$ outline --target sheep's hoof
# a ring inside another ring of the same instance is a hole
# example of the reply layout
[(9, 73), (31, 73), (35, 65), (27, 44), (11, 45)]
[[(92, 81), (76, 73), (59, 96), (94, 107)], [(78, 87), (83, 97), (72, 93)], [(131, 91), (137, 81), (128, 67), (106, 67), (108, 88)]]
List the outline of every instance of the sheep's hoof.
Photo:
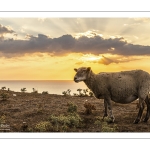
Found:
[(138, 124), (140, 120), (141, 119), (137, 119), (132, 123), (134, 124)]
[(146, 123), (148, 120), (147, 118), (146, 118), (142, 121)]
[(109, 120), (108, 123), (114, 123), (114, 121), (113, 120)]

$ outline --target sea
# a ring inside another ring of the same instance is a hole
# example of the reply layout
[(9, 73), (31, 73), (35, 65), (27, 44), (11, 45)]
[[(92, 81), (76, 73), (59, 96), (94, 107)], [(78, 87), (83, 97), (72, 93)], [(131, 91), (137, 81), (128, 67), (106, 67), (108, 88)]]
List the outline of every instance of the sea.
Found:
[(84, 82), (75, 83), (73, 80), (0, 80), (0, 90), (2, 87), (6, 87), (6, 91), (9, 87), (9, 90), (17, 92), (21, 92), (22, 87), (23, 88), (26, 88), (26, 92), (29, 93), (33, 92), (33, 88), (39, 92), (37, 93), (43, 93), (41, 92), (46, 91), (50, 94), (54, 94), (63, 95), (62, 93), (63, 91), (67, 91), (69, 89), (71, 90), (70, 94), (73, 95), (73, 93), (78, 93), (77, 89), (87, 89), (87, 87)]

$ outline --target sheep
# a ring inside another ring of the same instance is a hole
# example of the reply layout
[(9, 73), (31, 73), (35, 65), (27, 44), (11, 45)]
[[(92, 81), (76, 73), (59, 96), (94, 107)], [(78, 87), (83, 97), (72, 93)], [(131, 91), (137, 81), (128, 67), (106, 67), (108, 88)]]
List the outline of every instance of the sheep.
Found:
[[(148, 94), (150, 90), (150, 74), (142, 70), (120, 71), (122, 72), (102, 72), (97, 74), (93, 73), (93, 72), (90, 67), (81, 67), (77, 69), (75, 68), (76, 73), (74, 77), (74, 81), (78, 83), (79, 82), (83, 81), (87, 86), (94, 94), (95, 97), (99, 99), (104, 99), (104, 112), (103, 119), (108, 116), (109, 117), (111, 122), (114, 122), (115, 118), (113, 114), (111, 102), (111, 100), (117, 103), (127, 104), (139, 99), (139, 111), (137, 116), (135, 120), (134, 121), (135, 124), (139, 123), (140, 120), (144, 109), (144, 103), (146, 103), (147, 109), (146, 115), (144, 120), (142, 121), (146, 122), (148, 121), (150, 113), (150, 100), (148, 96)], [(109, 111), (109, 116), (107, 113), (107, 108)]]

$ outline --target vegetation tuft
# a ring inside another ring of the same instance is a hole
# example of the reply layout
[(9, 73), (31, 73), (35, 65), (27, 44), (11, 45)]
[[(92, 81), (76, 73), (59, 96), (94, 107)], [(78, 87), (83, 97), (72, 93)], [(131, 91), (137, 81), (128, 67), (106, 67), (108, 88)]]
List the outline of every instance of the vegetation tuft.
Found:
[(5, 90), (6, 88), (7, 87), (2, 87), (1, 90)]
[(69, 88), (67, 91), (63, 91), (62, 94), (65, 96), (70, 96), (71, 94), (70, 95), (71, 91)]
[(48, 91), (43, 91), (42, 94), (49, 94)]
[(40, 132), (45, 132), (52, 131), (53, 127), (51, 123), (48, 121), (43, 121), (39, 122), (37, 125), (36, 123), (35, 130), (35, 131)]
[(104, 120), (100, 117), (96, 117), (96, 119), (94, 123), (95, 125), (101, 128), (101, 132), (117, 132), (118, 128), (116, 124), (110, 124), (109, 125), (108, 120), (107, 116)]
[(0, 95), (3, 101), (10, 99), (9, 98), (9, 94), (7, 93), (1, 93)]
[(68, 103), (67, 104), (68, 107), (67, 112), (72, 113), (76, 113), (77, 111), (77, 105), (73, 104), (75, 103), (70, 102)]
[(77, 107), (76, 105), (72, 103), (68, 103), (67, 105), (68, 105), (67, 113), (66, 115), (62, 114), (58, 115), (59, 116), (53, 115), (52, 115), (48, 117), (48, 121), (43, 121), (37, 124), (36, 123), (35, 130), (35, 131), (42, 132), (49, 132), (47, 131), (56, 132), (63, 132), (72, 131), (72, 129), (76, 130), (76, 128), (77, 128), (82, 124), (82, 120), (78, 114), (76, 113), (77, 111)]
[(90, 115), (88, 114), (92, 114), (92, 110), (96, 110), (96, 107), (92, 104), (88, 102), (85, 102), (84, 105), (85, 109), (86, 107), (85, 114)]
[(49, 121), (52, 123), (53, 127), (53, 131), (60, 132), (64, 132), (69, 131), (69, 129), (73, 128), (75, 129), (80, 126), (82, 120), (78, 114), (76, 113), (69, 113), (69, 114), (65, 116), (65, 115), (62, 114), (58, 116), (52, 115), (49, 117)]
[(37, 91), (34, 87), (33, 89), (32, 87), (33, 91), (32, 93), (38, 93), (38, 89)]
[(23, 94), (26, 90), (26, 88), (21, 88), (21, 92), (23, 92)]

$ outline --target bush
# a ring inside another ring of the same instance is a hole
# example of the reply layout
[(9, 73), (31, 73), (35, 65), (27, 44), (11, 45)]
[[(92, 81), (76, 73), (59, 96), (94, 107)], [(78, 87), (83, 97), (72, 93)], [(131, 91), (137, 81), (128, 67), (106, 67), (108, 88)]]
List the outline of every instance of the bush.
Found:
[(108, 121), (108, 118), (104, 119), (104, 122), (102, 118), (98, 117), (97, 117), (95, 122), (94, 123), (95, 125), (101, 128), (101, 132), (117, 132), (118, 127), (117, 126), (116, 124), (110, 125), (109, 125), (107, 121)]
[(67, 96), (67, 91), (64, 91), (61, 93), (65, 96)]
[(78, 114), (74, 113), (71, 113), (67, 116), (69, 120), (69, 124), (67, 124), (71, 127), (79, 127), (80, 123), (82, 120)]
[(96, 110), (96, 107), (90, 103), (89, 102), (85, 102), (84, 105), (85, 109), (86, 107), (85, 113), (88, 114), (92, 114), (92, 110)]
[(3, 90), (4, 90), (7, 88), (5, 87), (0, 88)]
[(108, 122), (104, 122), (102, 125), (101, 132), (116, 132), (117, 126), (115, 125), (112, 126), (114, 127), (109, 127), (107, 123)]
[(37, 90), (33, 88), (32, 87), (33, 91), (32, 93), (36, 93), (34, 94), (38, 93), (38, 90)]
[(71, 129), (75, 129), (81, 125), (82, 120), (78, 114), (76, 113), (77, 111), (77, 107), (76, 105), (72, 103), (68, 103), (67, 105), (68, 105), (67, 115), (61, 114), (58, 116), (53, 115), (49, 116), (48, 121), (41, 122), (36, 125), (35, 130), (41, 132), (49, 131), (58, 132), (66, 132), (71, 130), (72, 131)]
[(92, 91), (89, 91), (89, 96), (91, 97), (95, 96), (94, 95)]
[(53, 127), (51, 123), (48, 121), (43, 121), (39, 123), (35, 126), (35, 130), (39, 132), (45, 132), (52, 131)]
[(0, 116), (0, 124), (6, 123), (6, 117), (7, 116), (4, 115)]
[(26, 88), (22, 88), (21, 91), (22, 92), (24, 93), (26, 90)]
[(43, 91), (42, 94), (49, 94), (48, 91)]
[(73, 104), (75, 103), (69, 102), (71, 103), (67, 103), (68, 107), (67, 112), (72, 113), (77, 112), (77, 105)]
[(49, 120), (53, 126), (53, 131), (65, 132), (69, 130), (69, 128), (74, 128), (79, 127), (80, 124), (82, 120), (78, 114), (74, 113), (71, 113), (66, 116), (62, 115), (62, 114), (58, 116), (51, 115), (49, 119)]
[(84, 96), (89, 96), (86, 94), (88, 91), (88, 89), (83, 89)]
[(71, 94), (70, 95), (71, 90), (69, 88), (67, 91), (64, 91), (61, 93), (65, 96), (70, 96)]
[(78, 94), (77, 93), (73, 93), (73, 96), (78, 96)]
[(2, 93), (1, 96), (2, 100), (8, 100), (9, 96), (9, 94), (7, 93)]

